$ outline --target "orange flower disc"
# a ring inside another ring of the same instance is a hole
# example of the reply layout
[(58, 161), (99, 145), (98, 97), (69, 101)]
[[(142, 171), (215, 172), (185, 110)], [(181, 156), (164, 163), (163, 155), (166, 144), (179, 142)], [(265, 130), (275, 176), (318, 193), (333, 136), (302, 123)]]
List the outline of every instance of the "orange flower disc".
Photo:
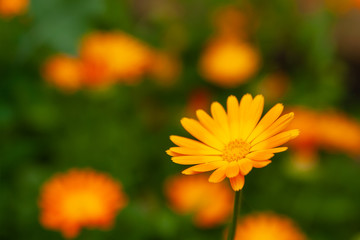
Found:
[(224, 184), (220, 184), (212, 185), (208, 183), (206, 176), (199, 175), (197, 176), (176, 176), (167, 180), (165, 187), (165, 193), (168, 199), (171, 208), (176, 212), (180, 214), (195, 214), (193, 219), (196, 226), (206, 228), (210, 228), (217, 225), (222, 224), (227, 221), (232, 212), (233, 193), (229, 187)]
[(294, 117), (293, 113), (286, 114), (280, 117), (283, 110), (283, 104), (277, 104), (261, 119), (264, 103), (264, 99), (262, 95), (258, 95), (254, 98), (249, 94), (245, 94), (239, 103), (235, 96), (228, 97), (227, 102), (227, 113), (218, 102), (212, 103), (211, 108), (212, 117), (202, 110), (198, 110), (196, 113), (198, 120), (183, 118), (181, 124), (196, 140), (178, 136), (171, 136), (170, 140), (178, 146), (170, 148), (167, 152), (172, 158), (173, 162), (184, 165), (195, 165), (183, 171), (183, 174), (190, 175), (215, 170), (209, 178), (210, 182), (216, 183), (220, 182), (226, 178), (229, 178), (233, 190), (237, 191), (243, 188), (244, 184), (244, 176), (248, 174), (253, 168), (261, 168), (271, 163), (271, 159), (275, 153), (282, 152), (288, 148), (279, 146), (298, 136), (300, 132), (296, 129), (284, 131)]
[(125, 206), (127, 201), (120, 184), (104, 173), (99, 173), (89, 169), (79, 170), (81, 169), (73, 169), (65, 173), (56, 175), (47, 182), (46, 182), (41, 191), (39, 202), (39, 206), (41, 211), (40, 216), (40, 222), (46, 228), (62, 232), (63, 236), (67, 238), (73, 238), (77, 236), (82, 227), (107, 229), (111, 227), (117, 212)]

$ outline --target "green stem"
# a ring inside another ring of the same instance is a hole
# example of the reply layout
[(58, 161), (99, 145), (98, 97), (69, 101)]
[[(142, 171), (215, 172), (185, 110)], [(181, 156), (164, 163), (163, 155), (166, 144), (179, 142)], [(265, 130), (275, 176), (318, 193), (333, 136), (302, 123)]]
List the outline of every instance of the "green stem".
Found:
[(230, 227), (228, 234), (228, 240), (234, 240), (235, 236), (236, 229), (237, 223), (237, 219), (239, 214), (241, 202), (241, 198), (242, 192), (241, 190), (235, 192), (234, 208), (233, 215), (233, 219), (231, 224)]

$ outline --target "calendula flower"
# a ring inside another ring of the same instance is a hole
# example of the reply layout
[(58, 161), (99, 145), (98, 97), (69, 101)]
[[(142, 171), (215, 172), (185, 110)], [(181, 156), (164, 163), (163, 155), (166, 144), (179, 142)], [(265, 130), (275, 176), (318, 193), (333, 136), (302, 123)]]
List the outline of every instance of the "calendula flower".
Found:
[(122, 189), (121, 184), (105, 174), (88, 169), (81, 170), (79, 169), (73, 169), (65, 173), (56, 175), (43, 185), (39, 201), (40, 212), (40, 222), (46, 228), (62, 232), (63, 236), (67, 238), (73, 238), (77, 236), (82, 227), (93, 228), (107, 229), (112, 226), (117, 212), (125, 206), (127, 201)]
[(27, 10), (29, 4), (29, 0), (0, 0), (0, 16), (5, 17), (11, 17), (22, 14), (27, 11)]
[(200, 60), (200, 72), (204, 78), (211, 82), (223, 87), (235, 87), (247, 81), (258, 71), (260, 63), (260, 57), (258, 52), (254, 46), (235, 37), (218, 37), (211, 40), (207, 46)]
[(250, 94), (244, 95), (239, 103), (235, 96), (228, 97), (227, 102), (227, 113), (218, 102), (212, 103), (211, 108), (212, 117), (202, 110), (198, 110), (196, 113), (198, 120), (183, 118), (181, 121), (182, 126), (193, 136), (199, 140), (193, 140), (188, 138), (177, 136), (170, 136), (171, 141), (178, 146), (170, 148), (167, 152), (172, 158), (173, 162), (184, 165), (195, 165), (183, 171), (183, 174), (190, 175), (215, 170), (209, 178), (209, 182), (217, 183), (223, 180), (227, 177), (230, 181), (233, 190), (238, 191), (244, 187), (244, 176), (248, 174), (253, 168), (261, 168), (271, 163), (271, 159), (275, 153), (281, 152), (287, 150), (287, 147), (278, 147), (299, 135), (299, 131), (295, 129), (287, 131), (283, 131), (289, 124), (294, 117), (293, 113), (286, 114), (280, 117), (283, 110), (283, 104), (277, 104), (266, 113), (264, 117), (260, 119), (263, 111), (264, 99), (262, 95), (258, 95), (253, 99)]
[(84, 64), (86, 73), (85, 80), (88, 85), (104, 85), (118, 81), (130, 83), (138, 81), (148, 68), (151, 60), (151, 51), (145, 44), (133, 37), (123, 32), (94, 32), (83, 39), (80, 49), (80, 57)]
[[(300, 137), (291, 143), (293, 144), (294, 150), (304, 152), (311, 152), (315, 155), (319, 148), (326, 149), (330, 151), (341, 151), (349, 154), (350, 155), (360, 155), (360, 124), (355, 120), (350, 118), (343, 113), (333, 112), (318, 112), (304, 108), (297, 107), (293, 109), (297, 116), (296, 120), (292, 123), (290, 127), (296, 127), (300, 129), (302, 133)], [(342, 137), (346, 135), (346, 138)]]
[(206, 228), (214, 227), (227, 221), (232, 212), (233, 193), (230, 187), (224, 184), (220, 184), (212, 185), (208, 184), (207, 177), (200, 175), (195, 176), (175, 176), (168, 179), (165, 185), (165, 191), (170, 207), (176, 212), (180, 214), (193, 214), (193, 220), (196, 226)]
[(280, 216), (270, 213), (260, 213), (247, 216), (238, 224), (235, 237), (236, 240), (306, 240), (307, 238), (295, 224), (292, 220), (286, 217)]
[(62, 54), (58, 54), (50, 58), (45, 62), (43, 71), (43, 75), (46, 80), (52, 84), (62, 89), (69, 91), (73, 91), (77, 89), (81, 86), (83, 77), (82, 66), (81, 61), (73, 57)]

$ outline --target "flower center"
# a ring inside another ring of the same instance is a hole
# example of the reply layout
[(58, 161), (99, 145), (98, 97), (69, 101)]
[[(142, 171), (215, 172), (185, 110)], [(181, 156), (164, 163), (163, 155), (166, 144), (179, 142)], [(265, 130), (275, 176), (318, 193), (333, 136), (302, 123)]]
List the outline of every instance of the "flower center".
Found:
[(232, 141), (227, 145), (225, 147), (223, 151), (223, 160), (230, 162), (240, 160), (242, 159), (249, 153), (250, 149), (250, 144), (247, 143), (242, 140), (237, 140), (239, 139)]

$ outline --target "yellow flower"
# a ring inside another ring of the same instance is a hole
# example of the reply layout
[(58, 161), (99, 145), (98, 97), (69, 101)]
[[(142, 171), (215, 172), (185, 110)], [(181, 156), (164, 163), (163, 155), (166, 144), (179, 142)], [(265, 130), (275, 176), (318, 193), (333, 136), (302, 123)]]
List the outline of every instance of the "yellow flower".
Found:
[(43, 75), (46, 80), (58, 87), (65, 90), (72, 91), (77, 89), (81, 86), (83, 74), (82, 73), (82, 66), (81, 62), (77, 59), (63, 54), (59, 54), (52, 57), (45, 62), (43, 71)]
[(89, 85), (102, 85), (111, 83), (117, 80), (124, 82), (131, 83), (138, 81), (148, 68), (151, 60), (151, 51), (146, 45), (135, 38), (123, 32), (95, 32), (85, 37), (80, 48), (80, 58), (84, 63), (87, 75), (85, 79)]
[(250, 215), (246, 217), (238, 224), (235, 237), (236, 240), (305, 240), (306, 238), (304, 234), (298, 228), (291, 219), (273, 214), (267, 213), (263, 213), (257, 214)]
[(12, 17), (16, 15), (19, 15), (23, 13), (27, 10), (29, 4), (29, 0), (0, 0), (0, 15), (4, 17)]
[(209, 42), (200, 60), (200, 71), (204, 78), (222, 87), (236, 87), (248, 80), (258, 71), (260, 63), (260, 56), (256, 49), (251, 45), (237, 38), (231, 37), (218, 37)]
[(303, 108), (298, 107), (293, 109), (297, 116), (296, 120), (290, 125), (300, 129), (302, 133), (299, 138), (292, 142), (295, 150), (305, 152), (303, 151), (316, 153), (319, 148), (324, 148), (333, 151), (342, 151), (347, 153), (350, 155), (360, 155), (360, 124), (355, 120), (350, 118), (343, 113), (333, 112), (318, 112)]
[(99, 173), (89, 169), (81, 170), (77, 169), (73, 169), (68, 172), (63, 174), (57, 174), (44, 185), (41, 191), (39, 202), (39, 206), (41, 210), (40, 219), (41, 224), (46, 228), (61, 231), (65, 238), (73, 238), (77, 236), (82, 227), (107, 229), (111, 227), (117, 212), (125, 206), (127, 201), (120, 184), (104, 173)]
[(183, 171), (183, 174), (190, 175), (215, 170), (209, 178), (209, 182), (218, 183), (228, 177), (232, 187), (236, 192), (244, 187), (244, 176), (248, 174), (253, 168), (261, 168), (271, 163), (271, 159), (275, 153), (287, 150), (287, 147), (276, 148), (299, 135), (299, 131), (295, 129), (283, 132), (294, 117), (293, 113), (286, 114), (280, 117), (283, 110), (283, 104), (277, 104), (260, 120), (263, 111), (264, 99), (262, 95), (258, 95), (253, 99), (250, 94), (244, 95), (239, 103), (236, 97), (232, 96), (228, 97), (227, 102), (227, 114), (221, 105), (217, 102), (212, 103), (211, 107), (212, 117), (202, 110), (198, 110), (196, 113), (198, 120), (183, 118), (181, 121), (182, 126), (193, 136), (199, 140), (198, 141), (178, 136), (170, 136), (171, 141), (179, 147), (171, 147), (167, 152), (172, 157), (172, 161), (179, 164), (188, 165), (195, 165)]
[(196, 226), (206, 228), (210, 228), (223, 223), (227, 221), (232, 212), (233, 192), (227, 185), (223, 184), (209, 185), (206, 176), (175, 176), (167, 179), (165, 186), (165, 193), (168, 199), (170, 207), (176, 212), (180, 214), (194, 214), (193, 220)]

